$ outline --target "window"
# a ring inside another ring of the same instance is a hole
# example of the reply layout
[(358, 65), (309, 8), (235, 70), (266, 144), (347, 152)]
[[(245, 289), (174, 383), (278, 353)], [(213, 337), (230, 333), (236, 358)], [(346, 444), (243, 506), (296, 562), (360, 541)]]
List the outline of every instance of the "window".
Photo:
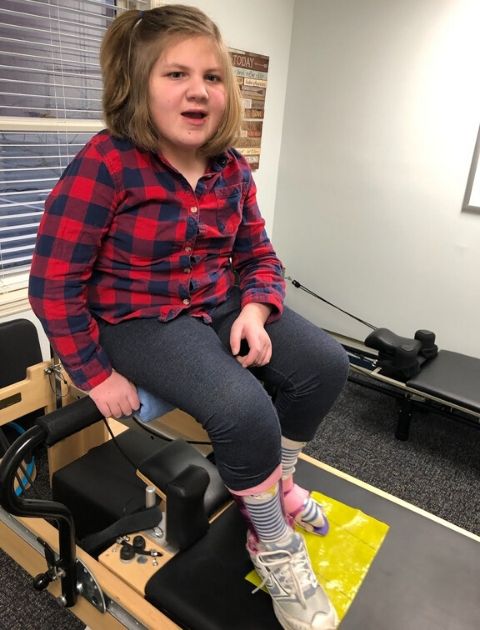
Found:
[(101, 121), (101, 76), (98, 62), (101, 39), (110, 22), (122, 8), (149, 8), (149, 0), (11, 0), (2, 0), (0, 8), (0, 296), (26, 287), (35, 238), (46, 197), (64, 169), (87, 139), (104, 126)]

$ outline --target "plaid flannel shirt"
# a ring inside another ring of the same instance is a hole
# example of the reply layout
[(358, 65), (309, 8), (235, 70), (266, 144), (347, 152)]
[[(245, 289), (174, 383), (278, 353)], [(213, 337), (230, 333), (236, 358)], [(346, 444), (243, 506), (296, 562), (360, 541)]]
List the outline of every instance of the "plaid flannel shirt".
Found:
[(238, 274), (243, 306), (251, 301), (272, 305), (271, 320), (281, 315), (285, 289), (281, 265), (267, 236), (256, 201), (256, 190), (248, 163), (232, 148), (212, 161), (194, 191), (183, 176), (158, 155), (136, 148), (130, 141), (117, 139), (104, 130), (92, 138), (69, 165), (48, 198), (40, 225), (30, 275), (29, 296), (32, 309), (41, 321), (52, 345), (76, 385), (86, 391), (105, 380), (111, 373), (111, 364), (99, 341), (97, 317), (113, 324), (132, 318), (157, 318), (164, 323), (184, 312), (210, 323), (209, 311), (226, 300)]

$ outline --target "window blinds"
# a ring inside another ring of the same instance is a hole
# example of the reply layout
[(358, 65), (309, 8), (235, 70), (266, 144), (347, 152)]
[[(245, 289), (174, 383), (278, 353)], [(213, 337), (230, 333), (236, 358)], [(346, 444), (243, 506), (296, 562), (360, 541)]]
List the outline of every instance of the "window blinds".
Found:
[(26, 281), (25, 275), (29, 268), (37, 230), (44, 207), (44, 200), (71, 159), (92, 134), (90, 133), (43, 131), (23, 132), (0, 132), (1, 162), (0, 223), (0, 287), (2, 283), (5, 290), (15, 288)]
[[(101, 40), (106, 29), (121, 8), (119, 0), (2, 0), (0, 7), (0, 293), (25, 286), (36, 234), (46, 197), (71, 159), (91, 135), (101, 128), (101, 78), (98, 60)], [(128, 8), (149, 8), (149, 1), (128, 1)]]

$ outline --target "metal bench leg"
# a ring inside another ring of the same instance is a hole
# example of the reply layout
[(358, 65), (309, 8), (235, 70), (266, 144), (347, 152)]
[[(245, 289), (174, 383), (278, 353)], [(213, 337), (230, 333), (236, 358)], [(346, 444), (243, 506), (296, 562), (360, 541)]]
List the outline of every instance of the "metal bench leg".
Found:
[(413, 414), (413, 406), (412, 401), (410, 397), (405, 397), (399, 400), (399, 409), (398, 420), (395, 435), (397, 439), (405, 441), (408, 440), (409, 434), (410, 425)]

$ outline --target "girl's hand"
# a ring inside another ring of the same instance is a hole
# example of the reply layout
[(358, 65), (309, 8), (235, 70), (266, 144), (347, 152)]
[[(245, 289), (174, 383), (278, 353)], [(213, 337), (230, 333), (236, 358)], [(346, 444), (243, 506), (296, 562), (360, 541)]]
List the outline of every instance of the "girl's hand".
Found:
[[(271, 311), (271, 306), (257, 303), (249, 303), (244, 307), (232, 326), (230, 336), (230, 344), (232, 353), (244, 368), (252, 366), (257, 367), (268, 364), (271, 358), (272, 352), (272, 346), (270, 338), (264, 327), (264, 325)], [(241, 341), (245, 339), (249, 347), (249, 351), (247, 355), (243, 356), (239, 356)]]
[(104, 381), (90, 390), (88, 393), (103, 416), (107, 418), (111, 416), (118, 418), (131, 415), (133, 411), (139, 409), (140, 404), (135, 386), (123, 376), (116, 371), (112, 371), (112, 374)]

